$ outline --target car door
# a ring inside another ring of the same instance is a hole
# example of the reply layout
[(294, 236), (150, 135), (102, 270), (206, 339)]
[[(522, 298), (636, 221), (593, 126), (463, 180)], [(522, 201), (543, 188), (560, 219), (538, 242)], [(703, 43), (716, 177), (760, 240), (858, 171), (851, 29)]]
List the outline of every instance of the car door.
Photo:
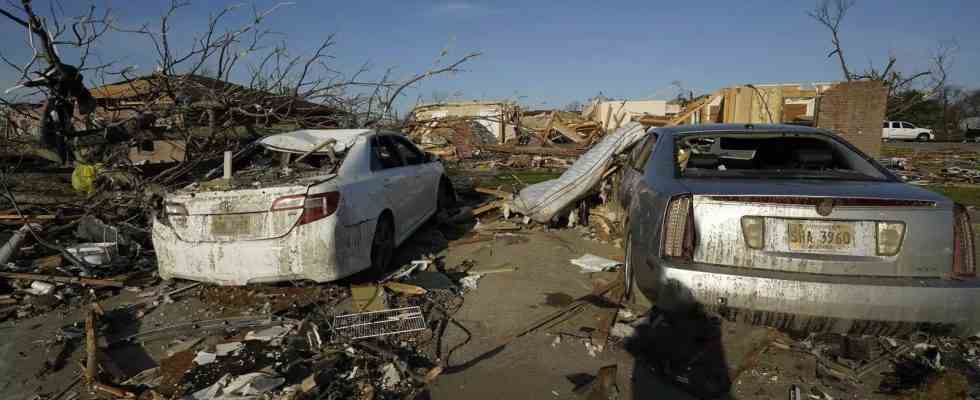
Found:
[(907, 139), (918, 139), (919, 129), (914, 126), (913, 124), (905, 122), (901, 122), (902, 128), (905, 133)]
[(378, 183), (376, 187), (377, 200), (386, 203), (393, 215), (396, 240), (401, 240), (414, 222), (410, 205), (404, 201), (406, 195), (411, 189), (411, 179), (406, 173), (404, 162), (397, 149), (387, 135), (374, 135), (372, 139), (372, 163), (371, 168)]
[(391, 135), (390, 139), (404, 161), (406, 170), (405, 174), (411, 183), (411, 197), (404, 199), (411, 204), (413, 221), (413, 228), (423, 223), (430, 214), (435, 211), (437, 200), (436, 194), (439, 177), (438, 173), (432, 168), (428, 168), (426, 155), (404, 137), (399, 135)]
[(915, 138), (913, 129), (911, 129), (911, 124), (904, 122), (896, 122), (896, 127), (900, 137), (903, 139), (913, 139)]
[(891, 122), (890, 123), (890, 134), (891, 138), (896, 139), (904, 139), (904, 136), (902, 135), (900, 122), (893, 121)]
[(887, 121), (886, 120), (883, 124), (882, 138), (885, 139), (894, 139), (893, 134), (891, 127), (891, 122)]

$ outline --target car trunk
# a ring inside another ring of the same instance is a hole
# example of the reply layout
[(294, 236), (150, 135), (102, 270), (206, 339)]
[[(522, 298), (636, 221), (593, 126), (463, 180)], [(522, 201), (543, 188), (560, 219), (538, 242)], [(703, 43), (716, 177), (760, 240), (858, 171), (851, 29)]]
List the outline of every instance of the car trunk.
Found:
[(184, 213), (168, 213), (166, 218), (178, 237), (184, 241), (210, 242), (270, 239), (285, 236), (296, 225), (303, 213), (303, 200), (309, 189), (311, 180), (301, 180), (278, 186), (228, 190), (185, 190), (167, 197), (168, 208), (184, 209)]
[(692, 193), (695, 240), (692, 261), (707, 264), (819, 274), (892, 277), (938, 277), (948, 275), (951, 271), (953, 236), (951, 202), (931, 192), (894, 182), (868, 182), (813, 180), (686, 179), (682, 182)]

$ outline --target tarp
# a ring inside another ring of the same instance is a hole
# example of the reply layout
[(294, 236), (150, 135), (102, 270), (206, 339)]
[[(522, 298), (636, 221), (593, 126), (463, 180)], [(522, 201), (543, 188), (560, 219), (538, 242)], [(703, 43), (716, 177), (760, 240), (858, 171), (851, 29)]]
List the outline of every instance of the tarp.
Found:
[(640, 123), (632, 122), (607, 135), (587, 152), (578, 158), (573, 165), (558, 178), (531, 185), (521, 190), (514, 202), (512, 209), (541, 223), (548, 223), (557, 214), (589, 193), (590, 189), (598, 185), (603, 173), (612, 165), (615, 155), (625, 151), (646, 135), (646, 131)]

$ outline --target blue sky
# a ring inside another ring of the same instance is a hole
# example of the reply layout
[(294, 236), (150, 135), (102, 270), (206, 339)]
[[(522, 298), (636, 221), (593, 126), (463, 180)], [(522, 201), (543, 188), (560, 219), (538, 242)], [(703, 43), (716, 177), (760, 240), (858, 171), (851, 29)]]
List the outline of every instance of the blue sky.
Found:
[[(278, 9), (267, 21), (267, 27), (283, 35), (293, 53), (312, 52), (325, 35), (336, 33), (337, 44), (331, 51), (333, 68), (350, 72), (367, 61), (379, 72), (392, 66), (398, 78), (428, 68), (444, 48), (451, 59), (475, 50), (484, 54), (466, 65), (462, 74), (432, 78), (405, 94), (403, 108), (420, 96), (429, 100), (434, 93), (454, 95), (454, 99), (514, 99), (533, 107), (549, 108), (602, 93), (615, 98), (669, 98), (675, 94), (671, 81), (703, 93), (734, 84), (831, 81), (842, 78), (836, 60), (825, 57), (831, 46), (828, 32), (805, 14), (817, 1), (629, 1), (497, 2), (466, 0), (442, 1), (328, 1), (294, 0), (294, 4)], [(980, 0), (883, 1), (858, 0), (840, 29), (851, 68), (861, 71), (871, 64), (882, 66), (890, 53), (898, 57), (900, 70), (917, 71), (928, 67), (927, 59), (940, 41), (955, 39), (958, 47), (949, 80), (968, 87), (980, 87)], [(118, 32), (107, 36), (98, 53), (104, 60), (116, 60), (152, 72), (153, 52), (144, 39)], [(174, 42), (185, 42), (206, 23), (208, 15), (233, 2), (199, 1), (180, 11), (174, 21)], [(130, 26), (155, 22), (170, 1), (109, 2), (119, 23)], [(9, 58), (27, 60), (23, 29), (0, 20), (0, 51)], [(4, 88), (12, 86), (16, 77), (11, 71), (1, 71), (0, 78)], [(72, 0), (63, 4), (69, 13), (86, 3)], [(38, 9), (47, 9), (45, 0), (35, 0)], [(271, 6), (273, 1), (258, 1), (259, 8)], [(248, 6), (236, 15), (246, 17)]]

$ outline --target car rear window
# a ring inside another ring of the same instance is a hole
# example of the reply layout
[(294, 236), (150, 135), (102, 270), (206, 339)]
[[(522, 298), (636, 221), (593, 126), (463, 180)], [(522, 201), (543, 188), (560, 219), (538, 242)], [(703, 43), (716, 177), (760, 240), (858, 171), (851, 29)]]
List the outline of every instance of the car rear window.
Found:
[(890, 178), (860, 154), (837, 140), (822, 134), (778, 133), (735, 133), (695, 134), (678, 136), (675, 142), (676, 166), (680, 175), (689, 178), (805, 179), (856, 180), (889, 180)]

